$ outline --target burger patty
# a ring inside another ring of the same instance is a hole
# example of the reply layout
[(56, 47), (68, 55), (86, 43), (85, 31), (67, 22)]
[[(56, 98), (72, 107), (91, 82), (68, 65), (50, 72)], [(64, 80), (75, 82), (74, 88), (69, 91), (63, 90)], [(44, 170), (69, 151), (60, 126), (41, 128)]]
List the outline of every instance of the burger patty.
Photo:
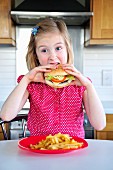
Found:
[(63, 81), (65, 82), (61, 82), (58, 84), (62, 84), (69, 81), (67, 80)]
[[(68, 82), (68, 80), (63, 81), (65, 82), (60, 82), (57, 84), (62, 84)], [(48, 81), (52, 82), (54, 84), (51, 80)]]

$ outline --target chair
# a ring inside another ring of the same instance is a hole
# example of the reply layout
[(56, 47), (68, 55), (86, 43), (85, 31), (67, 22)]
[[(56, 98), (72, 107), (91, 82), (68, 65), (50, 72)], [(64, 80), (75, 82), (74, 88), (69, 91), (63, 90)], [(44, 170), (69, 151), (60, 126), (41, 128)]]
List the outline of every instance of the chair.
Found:
[(28, 118), (27, 114), (18, 114), (15, 118), (10, 121), (6, 121), (0, 120), (0, 124), (4, 138), (4, 140), (9, 140), (9, 136), (7, 130), (6, 132), (5, 124), (8, 124), (12, 122), (18, 121), (22, 121), (22, 125), (23, 137), (27, 136), (26, 135), (26, 126), (27, 116)]

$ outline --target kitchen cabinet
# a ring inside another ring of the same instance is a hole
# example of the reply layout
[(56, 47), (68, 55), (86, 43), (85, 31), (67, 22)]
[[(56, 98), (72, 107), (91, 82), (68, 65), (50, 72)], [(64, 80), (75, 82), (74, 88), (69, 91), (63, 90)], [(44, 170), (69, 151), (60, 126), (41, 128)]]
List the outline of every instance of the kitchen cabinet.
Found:
[[(0, 140), (4, 140), (3, 131), (2, 133), (1, 125), (0, 127)], [(9, 133), (9, 128), (7, 123), (4, 125), (7, 132), (8, 135)]]
[(95, 130), (95, 135), (94, 133), (95, 139), (109, 140), (113, 140), (113, 114), (106, 114), (106, 127), (101, 131), (99, 131)]
[(10, 12), (11, 10), (11, 6), (13, 5), (13, 1), (11, 0), (0, 0), (0, 45), (4, 45), (15, 46), (16, 42), (15, 41), (16, 33), (16, 29), (14, 24), (11, 18)]
[(0, 140), (4, 140), (3, 133), (1, 132), (1, 128), (0, 130)]
[(94, 14), (90, 19), (90, 21), (86, 24), (85, 31), (85, 46), (92, 45), (109, 45), (113, 44), (113, 0), (91, 0), (91, 7), (90, 5), (91, 10)]

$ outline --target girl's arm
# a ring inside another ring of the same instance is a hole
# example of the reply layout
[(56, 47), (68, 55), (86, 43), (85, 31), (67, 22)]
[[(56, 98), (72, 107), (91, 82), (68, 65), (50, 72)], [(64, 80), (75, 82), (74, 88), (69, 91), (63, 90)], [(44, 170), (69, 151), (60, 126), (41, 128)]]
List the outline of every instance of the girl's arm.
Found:
[(26, 90), (28, 83), (28, 82), (25, 76), (24, 76), (20, 82), (8, 97), (4, 104), (3, 104), (0, 114), (0, 116), (3, 120), (8, 121), (12, 120), (18, 113), (20, 111), (24, 105), (27, 99), (29, 94), (27, 90)]
[(48, 65), (46, 66), (40, 66), (36, 67), (29, 72), (24, 76), (20, 82), (12, 92), (7, 99), (4, 104), (2, 108), (0, 113), (0, 117), (4, 120), (8, 121), (13, 119), (23, 107), (25, 103), (28, 98), (29, 94), (27, 90), (26, 89), (29, 83), (32, 82), (43, 82), (43, 83), (45, 82), (43, 74), (45, 72), (50, 72), (52, 68), (53, 68), (57, 67), (54, 65), (50, 66), (52, 65)]
[(83, 100), (86, 113), (88, 116), (89, 120), (93, 127), (97, 130), (102, 130), (106, 125), (106, 116), (101, 102), (92, 83), (90, 82), (89, 82), (84, 93)]
[(102, 130), (106, 125), (106, 118), (104, 110), (101, 102), (99, 98), (93, 85), (90, 80), (81, 74), (73, 65), (66, 64), (64, 65), (63, 66), (63, 67), (66, 72), (75, 76), (75, 80), (70, 84), (72, 85), (85, 86), (86, 88), (85, 92), (84, 93), (83, 100), (85, 109), (89, 119), (93, 127), (98, 130)]

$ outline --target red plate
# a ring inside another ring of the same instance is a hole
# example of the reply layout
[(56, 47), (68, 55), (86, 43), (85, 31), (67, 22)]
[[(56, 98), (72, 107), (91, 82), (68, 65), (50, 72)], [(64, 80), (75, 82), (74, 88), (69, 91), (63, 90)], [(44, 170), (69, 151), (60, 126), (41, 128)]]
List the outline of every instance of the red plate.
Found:
[(77, 137), (71, 137), (78, 142), (82, 142), (83, 144), (81, 148), (72, 149), (68, 149), (54, 150), (44, 150), (32, 149), (28, 146), (30, 146), (30, 144), (34, 144), (32, 145), (36, 144), (43, 139), (46, 139), (46, 136), (29, 136), (31, 137), (24, 138), (20, 140), (19, 139), (18, 145), (20, 148), (26, 150), (39, 153), (48, 154), (56, 154), (70, 152), (75, 150), (79, 150), (84, 148), (88, 146), (88, 144), (84, 139)]

